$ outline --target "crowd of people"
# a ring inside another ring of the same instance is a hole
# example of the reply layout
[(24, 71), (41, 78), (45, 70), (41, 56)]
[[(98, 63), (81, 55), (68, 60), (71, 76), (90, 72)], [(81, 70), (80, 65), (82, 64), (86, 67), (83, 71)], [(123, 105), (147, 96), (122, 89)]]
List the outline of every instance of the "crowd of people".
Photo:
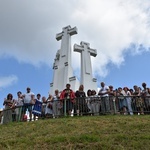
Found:
[(80, 85), (78, 91), (73, 91), (70, 84), (66, 84), (66, 88), (60, 92), (56, 89), (54, 95), (50, 95), (46, 98), (44, 95), (42, 98), (40, 92), (36, 95), (32, 92), (30, 87), (26, 87), (26, 93), (24, 94), (20, 91), (17, 92), (17, 99), (13, 99), (13, 96), (10, 92), (4, 100), (4, 108), (2, 112), (3, 114), (3, 118), (1, 122), (4, 124), (14, 121), (27, 121), (27, 111), (29, 114), (29, 121), (36, 120), (42, 118), (57, 118), (61, 116), (67, 115), (71, 116), (72, 115), (76, 116), (83, 115), (96, 115), (115, 114), (117, 113), (127, 115), (135, 115), (133, 114), (143, 115), (146, 113), (150, 113), (150, 88), (147, 88), (146, 83), (142, 83), (142, 89), (136, 85), (133, 86), (133, 89), (128, 89), (128, 87), (121, 87), (114, 89), (112, 85), (108, 86), (102, 81), (100, 84), (100, 89), (97, 93), (95, 90), (89, 89), (86, 93), (84, 90), (84, 86)]

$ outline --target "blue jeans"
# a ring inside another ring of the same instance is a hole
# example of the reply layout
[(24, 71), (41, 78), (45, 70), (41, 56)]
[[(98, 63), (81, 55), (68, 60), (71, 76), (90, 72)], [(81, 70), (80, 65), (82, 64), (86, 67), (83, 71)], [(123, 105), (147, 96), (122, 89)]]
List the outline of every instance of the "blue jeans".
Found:
[(130, 114), (131, 115), (133, 115), (133, 111), (131, 105), (131, 99), (132, 98), (128, 97), (126, 99), (128, 111)]

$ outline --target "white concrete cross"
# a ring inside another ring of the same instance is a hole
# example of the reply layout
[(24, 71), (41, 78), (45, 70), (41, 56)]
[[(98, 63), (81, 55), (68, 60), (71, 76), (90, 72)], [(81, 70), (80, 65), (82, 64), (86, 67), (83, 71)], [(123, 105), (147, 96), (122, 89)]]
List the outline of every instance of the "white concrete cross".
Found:
[(71, 38), (70, 37), (75, 34), (77, 34), (77, 28), (76, 27), (72, 28), (71, 28), (70, 24), (69, 26), (64, 27), (62, 32), (57, 34), (56, 37), (56, 38), (58, 41), (61, 40), (61, 55), (60, 53), (61, 57), (66, 57), (67, 61), (71, 56), (68, 57), (69, 54), (70, 56), (70, 52), (71, 46), (70, 48), (71, 44)]
[(74, 47), (74, 51), (81, 53), (81, 84), (83, 84), (86, 89), (86, 87), (88, 88), (90, 86), (94, 86), (93, 89), (95, 89), (95, 85), (92, 85), (93, 83), (92, 71), (91, 60), (90, 56), (94, 56), (95, 57), (97, 56), (97, 52), (96, 49), (92, 49), (90, 48), (90, 44), (86, 42), (83, 42), (83, 40), (80, 44), (80, 45), (75, 44)]
[(56, 40), (61, 40), (61, 46), (59, 50), (57, 51), (56, 56), (54, 60), (53, 69), (54, 69), (53, 82), (49, 85), (51, 85), (50, 93), (54, 94), (54, 90), (57, 89), (60, 91), (64, 89), (65, 88), (67, 83), (70, 83), (71, 85), (71, 87), (74, 91), (79, 85), (79, 84), (75, 77), (74, 78), (73, 71), (71, 61), (71, 36), (75, 34), (77, 34), (77, 28), (75, 27), (73, 28), (72, 29), (70, 25), (65, 27), (64, 27), (62, 32), (57, 34), (56, 35)]
[(97, 53), (98, 52), (94, 49), (92, 49), (88, 46), (91, 44), (85, 42), (81, 42), (80, 45), (75, 44), (74, 47), (74, 51), (82, 53), (81, 54), (81, 70), (85, 71), (82, 73), (91, 74), (92, 74), (91, 60), (90, 56), (92, 56), (96, 57)]

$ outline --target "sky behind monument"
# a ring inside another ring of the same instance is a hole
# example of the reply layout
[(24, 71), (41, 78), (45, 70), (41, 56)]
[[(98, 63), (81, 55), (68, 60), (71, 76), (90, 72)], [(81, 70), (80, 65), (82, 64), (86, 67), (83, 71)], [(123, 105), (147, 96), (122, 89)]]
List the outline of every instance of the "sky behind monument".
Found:
[[(16, 94), (19, 90), (25, 93), (27, 86), (30, 86), (32, 91), (36, 94), (40, 92), (42, 96), (48, 96), (48, 92), (50, 87), (49, 85), (52, 80), (53, 72), (52, 68), (56, 52), (60, 47), (60, 42), (55, 39), (57, 33), (61, 32), (63, 27), (70, 25), (72, 27), (78, 27), (78, 34), (71, 38), (72, 46), (73, 51), (73, 44), (78, 44), (82, 41), (90, 43), (90, 47), (97, 50), (98, 54), (96, 58), (92, 58), (93, 76), (97, 78), (98, 87), (101, 81), (105, 81), (107, 85), (113, 85), (114, 88), (127, 86), (131, 89), (135, 83), (140, 87), (142, 82), (146, 82), (149, 88), (150, 84), (149, 76), (150, 72), (148, 68), (149, 64), (150, 52), (150, 0), (112, 0), (114, 1), (106, 0), (46, 0), (42, 1), (38, 0), (12, 0), (14, 1), (6, 0), (0, 0), (0, 68), (1, 68), (0, 75), (0, 109), (2, 106), (3, 100), (7, 95), (8, 93), (12, 93), (16, 99)], [(80, 77), (80, 54), (72, 51), (72, 65), (76, 76)]]

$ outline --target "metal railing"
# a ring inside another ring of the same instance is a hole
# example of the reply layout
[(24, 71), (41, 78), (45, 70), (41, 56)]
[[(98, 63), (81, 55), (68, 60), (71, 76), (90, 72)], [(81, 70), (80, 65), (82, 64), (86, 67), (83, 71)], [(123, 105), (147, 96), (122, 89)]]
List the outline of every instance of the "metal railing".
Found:
[[(32, 120), (47, 118), (55, 118), (67, 116), (75, 116), (96, 115), (102, 115), (109, 114), (114, 115), (112, 114), (132, 115), (139, 115), (150, 114), (150, 97), (130, 96), (110, 96), (106, 97), (92, 96), (93, 97), (78, 98), (72, 99), (74, 100), (69, 99), (65, 99), (57, 101), (49, 102), (45, 103), (45, 105), (41, 105), (41, 109), (36, 111), (40, 111), (39, 115), (38, 113), (36, 114), (32, 112), (34, 114), (35, 118), (30, 118), (30, 122)], [(6, 124), (7, 122), (20, 121), (27, 121), (27, 118), (25, 118), (26, 112), (22, 110), (24, 110), (25, 106), (17, 106), (13, 108), (4, 109), (1, 113), (0, 119), (1, 119), (3, 115), (3, 120), (5, 124), (5, 118), (6, 120)], [(34, 106), (33, 104), (32, 104), (31, 103), (32, 111)], [(38, 107), (35, 108), (39, 109)]]

